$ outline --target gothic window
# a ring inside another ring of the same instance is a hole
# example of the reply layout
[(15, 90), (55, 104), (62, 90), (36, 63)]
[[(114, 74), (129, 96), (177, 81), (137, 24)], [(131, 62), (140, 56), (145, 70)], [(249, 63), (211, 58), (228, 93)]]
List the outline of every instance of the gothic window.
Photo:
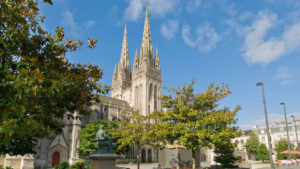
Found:
[(139, 104), (139, 101), (138, 94), (139, 96), (138, 91), (138, 86), (135, 86), (135, 92), (134, 90), (135, 94), (135, 108), (137, 108)]
[[(142, 104), (143, 97), (143, 93), (142, 86), (141, 84), (139, 87), (139, 93), (138, 91), (139, 95), (139, 98), (138, 96), (139, 102), (139, 107), (140, 111), (142, 111), (143, 102)], [(143, 112), (141, 112), (141, 113), (142, 113)]]
[(157, 87), (155, 84), (154, 91), (154, 110), (157, 110)]
[(141, 155), (142, 159), (141, 157), (142, 160), (142, 163), (146, 163), (146, 150), (144, 149), (142, 149)]
[(152, 95), (152, 91), (153, 85), (151, 83), (149, 86), (148, 99), (149, 103), (151, 103)]
[(105, 105), (104, 108), (103, 114), (103, 118), (104, 120), (108, 120), (108, 105)]
[(151, 163), (152, 161), (152, 150), (150, 148), (148, 151), (148, 161), (146, 162)]

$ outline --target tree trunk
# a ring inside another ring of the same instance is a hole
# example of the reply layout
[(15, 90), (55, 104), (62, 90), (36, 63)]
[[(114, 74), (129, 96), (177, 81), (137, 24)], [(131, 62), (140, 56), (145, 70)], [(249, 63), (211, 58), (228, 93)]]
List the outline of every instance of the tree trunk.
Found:
[(199, 164), (198, 168), (201, 169), (201, 149), (198, 151), (199, 155)]
[(192, 150), (192, 154), (193, 164), (192, 169), (196, 169), (196, 165), (195, 156), (195, 150)]
[(192, 150), (193, 165), (193, 169), (201, 169), (201, 154), (200, 150)]
[(137, 145), (137, 168), (140, 169), (140, 145)]

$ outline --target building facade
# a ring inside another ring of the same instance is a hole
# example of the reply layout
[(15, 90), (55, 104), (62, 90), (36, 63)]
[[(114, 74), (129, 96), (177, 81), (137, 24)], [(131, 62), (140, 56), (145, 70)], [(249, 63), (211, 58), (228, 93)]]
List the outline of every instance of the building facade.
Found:
[[(255, 132), (257, 135), (259, 139), (260, 143), (261, 143), (265, 144), (268, 148), (268, 141), (267, 137), (266, 128), (265, 127), (261, 127), (257, 125), (253, 125), (252, 130), (243, 131), (243, 132), (242, 136), (234, 139), (232, 141), (237, 144), (238, 151), (239, 150), (241, 150), (246, 151), (244, 146), (250, 137), (251, 132)], [(280, 122), (274, 122), (270, 127), (271, 145), (272, 143), (273, 152), (276, 145), (278, 141), (282, 139), (286, 139), (287, 141), (287, 129), (284, 121)], [(298, 140), (299, 139), (300, 133), (300, 120), (296, 120), (296, 128), (295, 127), (294, 123), (289, 123), (288, 126), (289, 135), (290, 143), (294, 145), (296, 148), (298, 143), (299, 145), (299, 141), (297, 144), (296, 133), (296, 129), (297, 129)]]
[[(34, 166), (38, 168), (50, 168), (62, 162), (67, 162), (72, 163), (79, 159), (78, 150), (80, 140), (79, 131), (83, 128), (92, 120), (108, 120), (112, 121), (116, 120), (120, 120), (120, 115), (123, 111), (130, 112), (137, 109), (141, 114), (146, 115), (155, 110), (160, 110), (160, 102), (158, 98), (161, 94), (161, 76), (160, 61), (158, 51), (154, 52), (152, 44), (148, 9), (147, 7), (146, 11), (143, 35), (139, 53), (136, 49), (136, 51), (132, 68), (129, 61), (127, 31), (126, 24), (125, 26), (120, 61), (115, 67), (112, 80), (112, 86), (111, 97), (100, 96), (100, 104), (95, 104), (90, 108), (94, 111), (87, 117), (82, 117), (82, 120), (63, 118), (65, 125), (61, 134), (52, 138), (43, 139), (39, 140), (38, 144), (35, 149), (37, 153), (34, 155), (29, 155), (28, 159), (32, 159), (34, 162)], [(25, 157), (14, 157), (6, 156), (4, 163), (4, 166), (13, 165), (13, 168), (33, 168), (33, 165), (23, 166)], [(157, 156), (158, 152), (150, 147), (143, 149), (141, 154), (142, 162), (150, 162), (157, 161)], [(126, 155), (129, 158), (134, 159), (138, 153), (133, 150)], [(78, 115), (78, 111), (73, 114)]]

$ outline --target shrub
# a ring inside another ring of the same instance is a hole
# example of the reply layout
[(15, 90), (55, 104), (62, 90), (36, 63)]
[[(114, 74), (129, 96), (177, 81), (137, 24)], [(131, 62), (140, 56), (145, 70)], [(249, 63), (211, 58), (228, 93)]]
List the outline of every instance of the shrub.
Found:
[(60, 164), (55, 166), (54, 168), (57, 169), (69, 169), (69, 163), (67, 162), (64, 162), (60, 163)]

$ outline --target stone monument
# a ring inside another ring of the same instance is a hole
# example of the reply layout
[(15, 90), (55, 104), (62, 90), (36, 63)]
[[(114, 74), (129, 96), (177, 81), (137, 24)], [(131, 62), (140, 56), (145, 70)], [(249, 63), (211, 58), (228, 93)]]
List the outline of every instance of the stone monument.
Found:
[(116, 159), (121, 157), (114, 152), (114, 149), (115, 145), (113, 144), (111, 139), (110, 138), (106, 133), (104, 130), (104, 127), (101, 125), (99, 130), (96, 135), (97, 145), (97, 150), (93, 152), (94, 153), (90, 156), (91, 164), (91, 169), (116, 169)]

